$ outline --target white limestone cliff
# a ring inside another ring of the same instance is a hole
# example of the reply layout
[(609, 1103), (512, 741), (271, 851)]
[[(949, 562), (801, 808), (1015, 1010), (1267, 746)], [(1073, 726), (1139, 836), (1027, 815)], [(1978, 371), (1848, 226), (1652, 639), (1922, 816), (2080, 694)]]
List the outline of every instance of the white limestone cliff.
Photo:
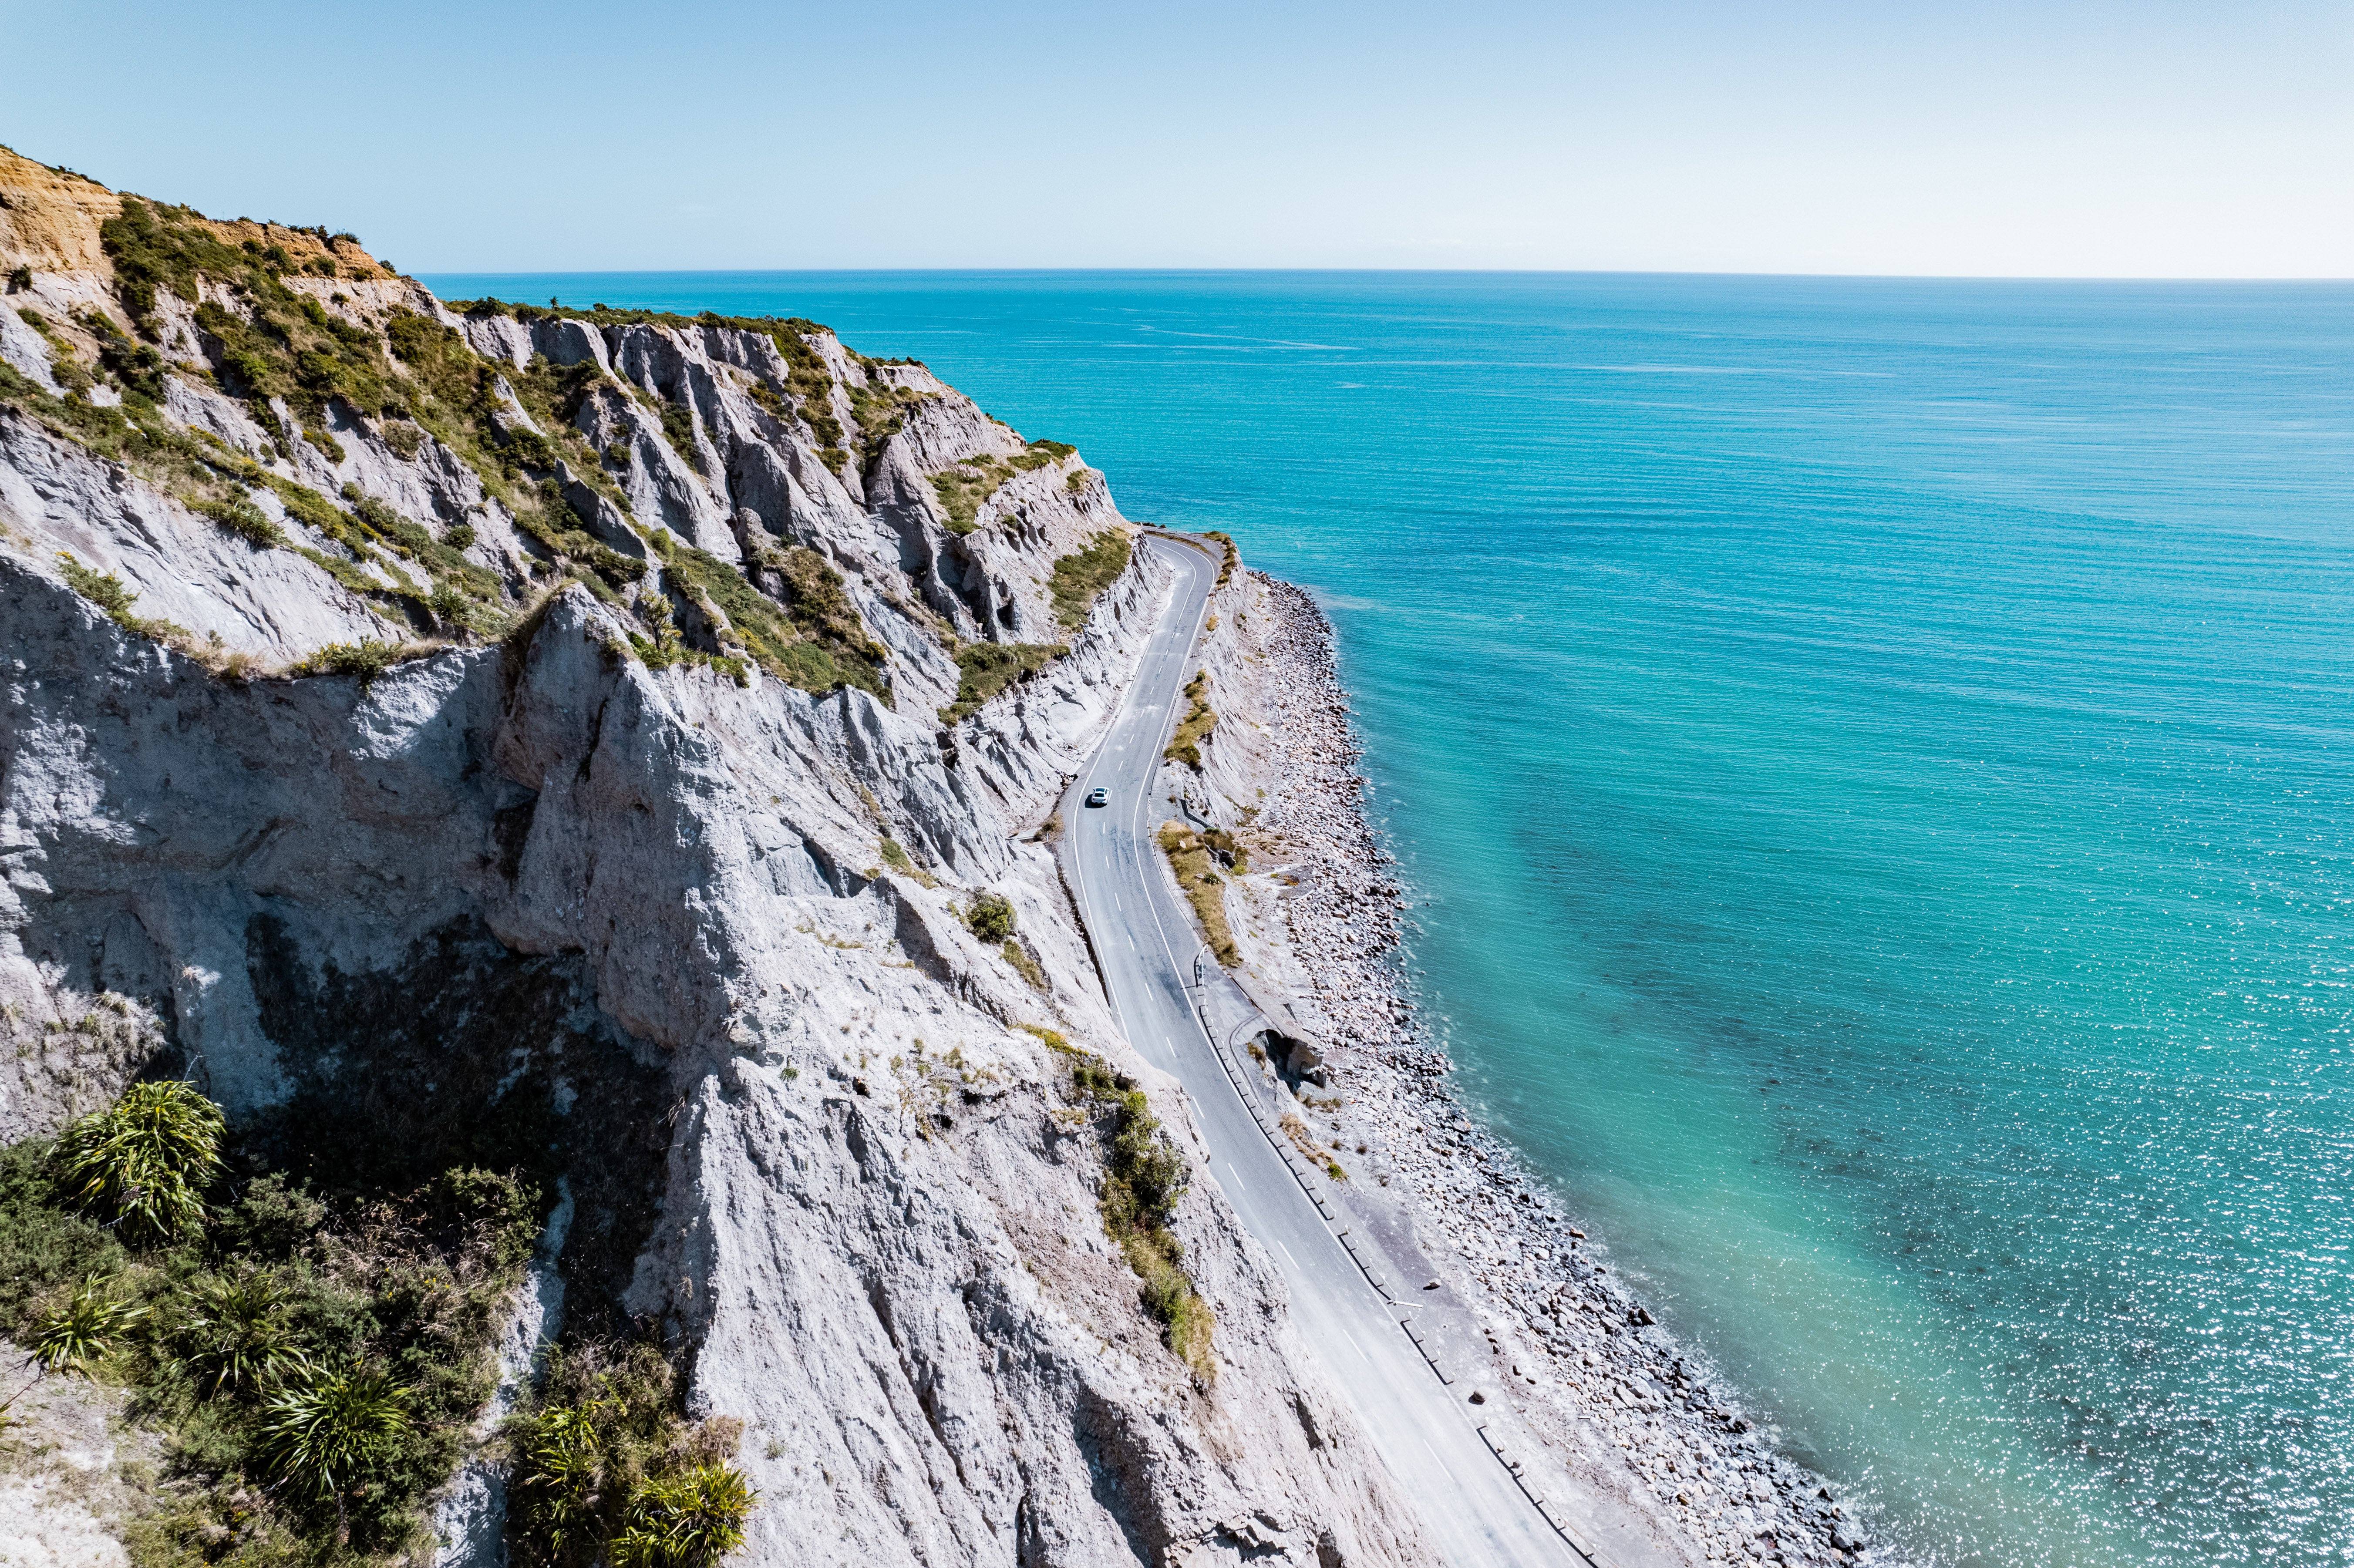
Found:
[[(739, 326), (452, 313), (342, 240), (244, 226), (337, 271), (284, 280), (361, 344), (399, 318), (438, 323), (501, 370), (484, 427), (527, 453), (519, 475), (383, 408), (261, 398), (223, 345), (250, 298), (212, 279), (133, 313), (92, 228), (115, 198), (0, 154), (12, 227), (0, 229), (11, 316), (0, 419), (0, 1139), (46, 1134), (160, 1061), (179, 1065), (240, 1123), (325, 1097), (395, 1128), (505, 1106), (546, 1107), (564, 1165), (565, 1206), (505, 1348), (509, 1396), (563, 1317), (647, 1325), (688, 1367), (691, 1411), (744, 1423), (737, 1460), (759, 1490), (743, 1563), (1405, 1563), (1428, 1560), (1414, 1518), (1293, 1330), (1279, 1280), (1211, 1182), (1196, 1181), (1172, 1223), (1215, 1323), (1214, 1378), (1166, 1349), (1096, 1210), (1104, 1151), (1059, 1105), (1048, 1028), (1135, 1078), (1198, 1162), (1182, 1096), (1120, 1041), (1039, 828), (1120, 694), (1167, 586), (1136, 559), (1068, 627), (1050, 588), (1056, 563), (1129, 524), (1076, 455), (1031, 446), (917, 367), (862, 361), (818, 328), (799, 335), (823, 372), (788, 363), (773, 334)], [(951, 726), (935, 715), (960, 690), (955, 644), (1068, 645)], [(452, 1480), (442, 1562), (502, 1562), (495, 1460)], [(1022, 959), (973, 937), (959, 910), (984, 889), (1013, 904)], [(526, 382), (587, 366), (567, 437), (524, 398)], [(791, 625), (765, 653), (722, 602), (742, 584)], [(960, 463), (983, 478), (968, 532), (933, 481)], [(156, 347), (154, 397), (106, 366), (138, 341)], [(282, 543), (261, 542), (218, 521), (228, 483)], [(816, 649), (859, 678), (806, 690), (794, 660)], [(152, 433), (112, 440), (90, 409), (122, 407)]]

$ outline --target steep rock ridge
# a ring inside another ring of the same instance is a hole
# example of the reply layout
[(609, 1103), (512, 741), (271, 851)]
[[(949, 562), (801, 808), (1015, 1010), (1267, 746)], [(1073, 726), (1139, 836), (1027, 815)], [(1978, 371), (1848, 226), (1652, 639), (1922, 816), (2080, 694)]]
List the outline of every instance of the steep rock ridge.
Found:
[[(1037, 826), (1115, 704), (1170, 586), (1134, 558), (1074, 618), (1051, 589), (1058, 560), (1125, 526), (1100, 480), (1066, 450), (1029, 446), (919, 368), (863, 361), (814, 326), (447, 308), (341, 238), (232, 224), (75, 189), (41, 242), (1, 252), (20, 323), (0, 385), (0, 1134), (46, 1134), (143, 1071), (183, 1071), (298, 1171), (343, 1149), (429, 1150), (491, 1127), (545, 1128), (565, 1195), (505, 1364), (528, 1378), (533, 1322), (589, 1340), (651, 1334), (687, 1367), (689, 1412), (745, 1422), (736, 1457), (761, 1494), (741, 1561), (780, 1563), (1410, 1563), (1428, 1560), (1417, 1524), (1292, 1330), (1278, 1281), (1207, 1180), (1173, 1210), (1187, 1273), (1216, 1317), (1211, 1361), (1193, 1366), (1167, 1346), (1096, 1211), (1108, 1150), (1068, 1064), (1089, 1052), (1148, 1094), (1190, 1161), (1202, 1159), (1180, 1095), (1120, 1042)], [(502, 1562), (495, 1453), (483, 1452), (437, 1520), (449, 1564)], [(960, 652), (1051, 635), (1069, 647), (947, 727), (932, 710), (956, 691)], [(1011, 906), (1013, 936), (983, 942), (965, 917), (984, 890)], [(0, 195), (50, 177), (5, 154)]]

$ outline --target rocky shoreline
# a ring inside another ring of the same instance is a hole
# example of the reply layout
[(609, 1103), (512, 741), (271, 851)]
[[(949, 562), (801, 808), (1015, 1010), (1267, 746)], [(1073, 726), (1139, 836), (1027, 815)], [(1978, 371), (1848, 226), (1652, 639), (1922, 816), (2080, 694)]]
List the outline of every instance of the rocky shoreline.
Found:
[(1570, 1210), (1460, 1105), (1448, 1084), (1453, 1064), (1415, 1016), (1394, 954), (1407, 929), (1406, 890), (1366, 812), (1361, 749), (1337, 671), (1332, 627), (1310, 597), (1295, 586), (1254, 571), (1253, 609), (1274, 623), (1254, 638), (1253, 684), (1271, 751), (1260, 768), (1270, 782), (1253, 827), (1288, 861), (1315, 869), (1281, 897), (1289, 948), (1320, 1013), (1342, 1097), (1319, 1103), (1320, 1134), (1372, 1156), (1382, 1198), (1400, 1196), (1416, 1243), (1483, 1326), (1498, 1382), (1511, 1387), (1515, 1409), (1572, 1473), (1631, 1504), (1697, 1562), (1777, 1562), (1797, 1564), (1890, 1563), (1819, 1476), (1775, 1450), (1772, 1432), (1745, 1412), (1696, 1351), (1673, 1340), (1572, 1224)]

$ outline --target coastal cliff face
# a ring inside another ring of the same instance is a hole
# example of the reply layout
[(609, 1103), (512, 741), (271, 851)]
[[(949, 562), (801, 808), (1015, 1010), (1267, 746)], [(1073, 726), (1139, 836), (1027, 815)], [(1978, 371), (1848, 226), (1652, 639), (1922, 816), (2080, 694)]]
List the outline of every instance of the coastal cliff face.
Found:
[[(1111, 1140), (1071, 1064), (1097, 1059), (1147, 1097), (1187, 1161), (1200, 1158), (1181, 1097), (1119, 1041), (1041, 830), (1123, 688), (1163, 593), (1101, 479), (1066, 446), (1024, 440), (917, 366), (866, 360), (811, 323), (450, 306), (340, 238), (150, 205), (0, 152), (0, 1141), (45, 1139), (143, 1075), (186, 1075), (279, 1172), (318, 1177), (379, 1157), (430, 1171), (533, 1128), (538, 1254), (479, 1354), (485, 1393), (453, 1470), (386, 1554), (488, 1566), (513, 1545), (498, 1418), (525, 1405), (549, 1344), (657, 1346), (758, 1495), (737, 1561), (767, 1563), (1402, 1563), (1426, 1560), (1416, 1525), (1292, 1330), (1278, 1281), (1210, 1182), (1194, 1183), (1167, 1220), (1214, 1333), (1190, 1359), (1140, 1298), (1138, 1272), (1100, 1216)], [(10, 1491), (93, 1563), (127, 1532), (144, 1561), (224, 1560), (254, 1527), (204, 1512), (231, 1485), (194, 1449), (145, 1436), (146, 1483)], [(58, 1522), (102, 1497), (104, 1535)]]

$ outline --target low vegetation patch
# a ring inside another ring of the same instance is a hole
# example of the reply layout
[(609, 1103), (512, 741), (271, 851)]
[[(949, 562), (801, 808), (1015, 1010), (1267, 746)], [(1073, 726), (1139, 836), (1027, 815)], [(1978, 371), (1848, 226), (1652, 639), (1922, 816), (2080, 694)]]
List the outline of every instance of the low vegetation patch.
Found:
[(268, 549), (282, 547), (289, 542), (283, 529), (249, 500), (241, 496), (221, 500), (196, 500), (190, 503), (193, 509), (260, 548)]
[(1051, 983), (1043, 967), (1016, 937), (1003, 942), (1001, 951), (1007, 963), (1034, 989), (1044, 992), (1051, 991)]
[(1183, 1247), (1167, 1225), (1191, 1181), (1185, 1162), (1133, 1080), (1114, 1072), (1100, 1057), (1072, 1046), (1054, 1030), (1028, 1029), (1056, 1053), (1069, 1070), (1068, 1097), (1094, 1118), (1104, 1143), (1106, 1172), (1098, 1201), (1104, 1227), (1141, 1281), (1140, 1302), (1148, 1315), (1162, 1326), (1164, 1343), (1190, 1366), (1204, 1385), (1214, 1382), (1214, 1315), (1183, 1267)]
[(1292, 1143), (1310, 1164), (1322, 1169), (1331, 1179), (1336, 1181), (1344, 1181), (1348, 1179), (1346, 1171), (1332, 1152), (1318, 1143), (1301, 1118), (1295, 1112), (1288, 1112), (1281, 1118), (1281, 1126)]
[(1182, 690), (1190, 705), (1187, 712), (1180, 721), (1164, 753), (1168, 759), (1181, 761), (1199, 771), (1204, 768), (1198, 744), (1209, 735), (1215, 724), (1216, 716), (1206, 700), (1207, 683), (1206, 670), (1202, 670)]
[(706, 1568), (740, 1543), (756, 1496), (733, 1459), (742, 1425), (726, 1417), (692, 1424), (681, 1413), (681, 1391), (670, 1362), (650, 1345), (616, 1348), (590, 1345), (553, 1351), (534, 1408), (512, 1422), (506, 1435), (513, 1459), (516, 1555), (530, 1568), (591, 1568), (601, 1561), (620, 1568)]
[(692, 596), (725, 620), (716, 635), (724, 654), (751, 659), (774, 677), (808, 691), (825, 692), (854, 685), (893, 702), (885, 674), (886, 652), (869, 633), (839, 573), (813, 551), (800, 546), (769, 554), (750, 565), (758, 585), (726, 562), (656, 529), (652, 537), (674, 589)]
[(156, 1511), (131, 1524), (127, 1542), (136, 1564), (345, 1563), (425, 1548), (420, 1507), (453, 1470), (493, 1379), (490, 1349), (500, 1307), (530, 1257), (542, 1216), (539, 1186), (521, 1171), (452, 1166), (405, 1188), (318, 1192), (257, 1165), (227, 1137), (218, 1110), (186, 1083), (134, 1084), (113, 1107), (71, 1124), (58, 1140), (32, 1139), (0, 1150), (0, 1324), (50, 1366), (127, 1387), (132, 1418), (165, 1434), (165, 1482)]
[(928, 888), (938, 886), (938, 879), (914, 861), (903, 846), (891, 837), (884, 835), (879, 843), (879, 852), (885, 865), (899, 874), (907, 876)]
[(890, 438), (902, 429), (909, 411), (931, 394), (903, 387), (888, 387), (871, 382), (868, 386), (850, 387), (848, 394), (858, 428), (858, 456), (862, 473), (870, 473)]
[(159, 618), (142, 618), (134, 613), (135, 596), (118, 577), (86, 567), (69, 553), (58, 553), (59, 569), (76, 593), (100, 609), (122, 630), (172, 648), (192, 657), (203, 657), (207, 652), (188, 629)]
[(364, 639), (355, 643), (330, 643), (289, 667), (287, 673), (297, 676), (333, 674), (355, 677), (365, 691), (395, 664), (432, 652), (432, 645)]
[(1204, 536), (1218, 542), (1223, 549), (1222, 562), (1215, 586), (1225, 586), (1240, 565), (1239, 550), (1230, 535), (1222, 531), (1205, 531)]
[(1055, 463), (1073, 454), (1076, 449), (1066, 443), (1044, 440), (1028, 443), (1022, 453), (1010, 457), (998, 454), (981, 454), (965, 459), (933, 477), (931, 482), (947, 515), (946, 527), (960, 535), (971, 533), (978, 526), (977, 513), (980, 505), (1017, 474)]
[(945, 526), (951, 532), (964, 535), (977, 529), (976, 514), (981, 503), (1012, 476), (1010, 469), (1002, 468), (994, 457), (972, 458), (931, 477), (931, 483), (945, 514)]
[(955, 724), (974, 713), (1016, 681), (1027, 678), (1047, 663), (1070, 652), (1067, 645), (976, 643), (960, 645), (955, 654), (960, 675), (956, 701), (938, 711), (942, 724)]
[(1207, 944), (1223, 967), (1234, 967), (1241, 961), (1226, 916), (1223, 899), (1223, 879), (1219, 874), (1211, 844), (1183, 822), (1163, 823), (1157, 839), (1202, 927)]
[(1084, 625), (1098, 596), (1125, 571), (1130, 561), (1132, 544), (1127, 533), (1114, 527), (1093, 535), (1085, 549), (1058, 558), (1055, 564), (1049, 586), (1057, 618), (1066, 629), (1076, 630)]
[(969, 928), (982, 941), (993, 944), (1004, 942), (1013, 936), (1016, 927), (1015, 910), (1010, 901), (1001, 895), (984, 891), (974, 895), (963, 910), (963, 917)]

